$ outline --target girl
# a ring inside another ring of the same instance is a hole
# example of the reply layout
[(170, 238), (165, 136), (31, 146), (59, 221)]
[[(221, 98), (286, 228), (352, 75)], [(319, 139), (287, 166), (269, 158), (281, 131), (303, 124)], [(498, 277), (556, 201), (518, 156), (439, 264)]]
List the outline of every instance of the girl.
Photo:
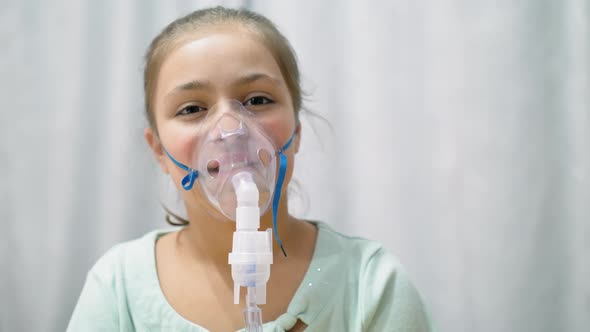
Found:
[[(315, 331), (430, 331), (430, 324), (418, 294), (398, 262), (378, 243), (337, 233), (324, 223), (299, 220), (288, 214), (286, 187), (290, 181), (301, 138), (299, 114), (303, 102), (296, 59), (288, 42), (269, 20), (253, 12), (218, 7), (194, 12), (171, 23), (152, 42), (147, 52), (144, 79), (146, 113), (149, 124), (145, 137), (163, 171), (171, 177), (182, 194), (189, 220), (178, 219), (185, 226), (177, 231), (154, 231), (137, 240), (115, 246), (101, 258), (90, 271), (68, 327), (68, 331), (233, 331), (244, 328), (243, 306), (233, 304), (234, 284), (227, 254), (232, 251), (232, 236), (237, 224), (231, 221), (236, 204), (231, 185), (222, 182), (225, 173), (250, 168), (260, 191), (261, 229), (274, 228), (272, 274), (266, 286), (266, 304), (261, 308), (264, 331), (300, 331), (306, 328)], [(233, 161), (228, 162), (223, 158), (230, 155)]]

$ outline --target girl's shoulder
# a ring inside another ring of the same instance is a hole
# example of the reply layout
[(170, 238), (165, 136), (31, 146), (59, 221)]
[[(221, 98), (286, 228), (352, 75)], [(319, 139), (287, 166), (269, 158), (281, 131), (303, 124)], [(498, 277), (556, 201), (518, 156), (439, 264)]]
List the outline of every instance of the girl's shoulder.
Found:
[(158, 229), (149, 232), (139, 238), (121, 243), (117, 244), (112, 247), (99, 258), (91, 269), (89, 273), (104, 277), (113, 276), (117, 274), (124, 274), (134, 270), (142, 270), (151, 268), (153, 264), (155, 244), (158, 238), (166, 234), (175, 231), (168, 229)]
[(135, 330), (136, 321), (141, 321), (143, 327), (158, 326), (161, 317), (157, 315), (165, 305), (154, 306), (153, 303), (165, 303), (159, 291), (157, 273), (155, 269), (155, 242), (161, 236), (172, 231), (168, 230), (154, 230), (137, 239), (116, 245), (101, 256), (88, 273), (84, 286), (69, 324), (68, 331), (130, 331)]
[[(295, 316), (301, 317), (310, 326), (332, 328), (337, 320), (340, 330), (411, 331), (431, 331), (430, 322), (422, 301), (409, 276), (397, 258), (379, 242), (355, 236), (349, 236), (337, 231), (328, 224), (321, 222), (311, 222), (318, 227), (318, 236), (314, 255), (303, 282), (293, 301), (292, 308)], [(346, 300), (346, 306), (341, 305)]]
[(313, 258), (328, 257), (340, 261), (340, 265), (345, 261), (358, 267), (361, 267), (367, 263), (379, 260), (381, 264), (386, 264), (395, 269), (401, 269), (402, 267), (398, 259), (380, 242), (357, 236), (352, 236), (341, 233), (325, 222), (313, 221), (319, 231), (316, 246), (316, 253), (318, 257)]

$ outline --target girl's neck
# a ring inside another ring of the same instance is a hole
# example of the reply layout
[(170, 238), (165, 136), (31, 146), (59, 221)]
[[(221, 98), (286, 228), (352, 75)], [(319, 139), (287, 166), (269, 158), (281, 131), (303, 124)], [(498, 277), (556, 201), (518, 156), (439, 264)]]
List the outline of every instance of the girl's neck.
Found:
[[(227, 220), (223, 221), (215, 220), (213, 216), (201, 210), (187, 211), (190, 223), (178, 233), (177, 242), (177, 247), (181, 254), (192, 260), (202, 264), (222, 266), (228, 264), (228, 254), (232, 251), (233, 235), (235, 231), (235, 222)], [(295, 242), (290, 239), (296, 238), (296, 231), (298, 220), (288, 214), (286, 194), (281, 201), (277, 218), (277, 223), (279, 234), (284, 245), (292, 243), (294, 248)], [(272, 227), (272, 208), (270, 208), (261, 218), (259, 231), (263, 231)], [(284, 257), (279, 245), (274, 239), (274, 232), (273, 235), (273, 253), (275, 264), (280, 262), (282, 256)]]

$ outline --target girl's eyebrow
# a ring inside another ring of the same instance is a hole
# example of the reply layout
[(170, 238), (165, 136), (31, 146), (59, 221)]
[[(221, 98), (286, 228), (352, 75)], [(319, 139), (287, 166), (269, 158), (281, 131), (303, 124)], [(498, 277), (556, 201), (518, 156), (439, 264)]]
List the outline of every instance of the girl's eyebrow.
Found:
[(172, 98), (176, 95), (181, 94), (186, 91), (203, 90), (207, 90), (211, 88), (211, 83), (207, 81), (192, 80), (192, 81), (180, 84), (166, 94), (164, 98), (167, 99)]
[[(235, 80), (233, 84), (231, 84), (235, 86), (244, 85), (260, 80), (269, 82), (273, 84), (280, 84), (281, 81), (267, 74), (261, 73), (254, 73), (246, 75)], [(181, 84), (174, 88), (173, 92), (176, 92), (190, 90), (202, 90), (209, 89), (212, 84), (208, 81), (191, 80), (192, 81)]]
[(244, 85), (257, 81), (261, 80), (271, 82), (269, 83), (280, 85), (281, 81), (269, 75), (262, 73), (253, 73), (240, 78), (235, 81), (234, 85)]
[(175, 92), (179, 91), (192, 90), (207, 89), (210, 85), (210, 83), (206, 81), (202, 81), (195, 80), (188, 82), (175, 87), (173, 91)]

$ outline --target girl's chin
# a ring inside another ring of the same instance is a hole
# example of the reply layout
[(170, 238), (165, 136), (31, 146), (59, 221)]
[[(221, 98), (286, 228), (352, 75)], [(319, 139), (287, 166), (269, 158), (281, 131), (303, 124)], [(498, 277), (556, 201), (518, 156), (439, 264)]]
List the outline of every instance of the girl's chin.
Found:
[(231, 223), (235, 223), (234, 221), (226, 216), (220, 211), (215, 207), (209, 203), (205, 203), (201, 205), (201, 209), (204, 210), (205, 214), (208, 216), (207, 220), (210, 221), (214, 222)]

